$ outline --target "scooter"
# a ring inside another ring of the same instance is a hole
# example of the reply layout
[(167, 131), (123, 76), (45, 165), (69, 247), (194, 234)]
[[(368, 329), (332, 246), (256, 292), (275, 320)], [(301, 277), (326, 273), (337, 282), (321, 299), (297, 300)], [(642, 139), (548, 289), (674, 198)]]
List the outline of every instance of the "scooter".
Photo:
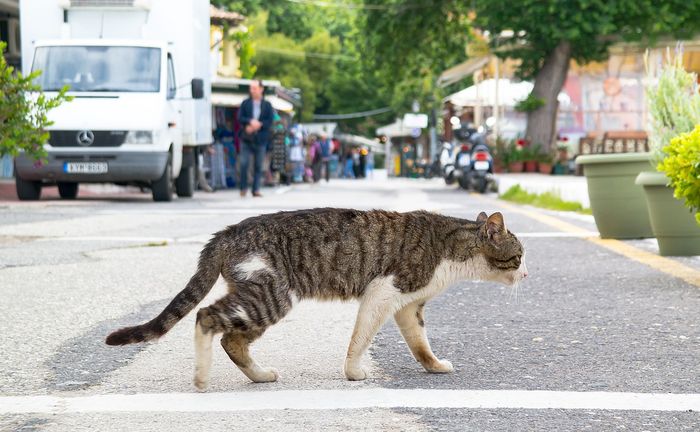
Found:
[(442, 148), (439, 158), (439, 162), (442, 175), (447, 185), (451, 185), (455, 183), (456, 179), (454, 175), (455, 167), (455, 161), (454, 157), (452, 153), (452, 146), (450, 143), (444, 142)]
[(470, 185), (471, 157), (470, 145), (462, 144), (459, 149), (455, 157), (454, 169), (452, 173), (453, 176), (457, 181), (460, 187), (464, 189), (469, 189)]
[(493, 158), (482, 134), (475, 132), (469, 136), (468, 141), (471, 145), (463, 145), (456, 157), (456, 164), (455, 175), (461, 188), (467, 190), (473, 189), (481, 193), (485, 193), (490, 183), (493, 182)]
[(482, 194), (485, 193), (488, 187), (489, 183), (493, 181), (493, 159), (487, 145), (482, 143), (472, 146), (470, 170), (468, 184), (469, 182), (470, 187)]

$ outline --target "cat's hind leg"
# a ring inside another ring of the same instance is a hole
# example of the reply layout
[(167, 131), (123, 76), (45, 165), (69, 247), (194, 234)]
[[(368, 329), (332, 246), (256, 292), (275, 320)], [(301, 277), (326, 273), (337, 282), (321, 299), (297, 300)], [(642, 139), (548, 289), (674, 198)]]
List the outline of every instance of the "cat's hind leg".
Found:
[(250, 355), (249, 350), (249, 345), (263, 333), (259, 332), (250, 332), (246, 333), (230, 332), (225, 334), (221, 340), (221, 344), (229, 357), (250, 380), (257, 383), (272, 382), (278, 380), (278, 372), (273, 368), (260, 367)]
[(274, 369), (261, 367), (251, 358), (248, 347), (253, 341), (261, 336), (267, 328), (282, 319), (292, 308), (293, 300), (289, 290), (283, 288), (281, 284), (276, 284), (272, 275), (262, 274), (250, 279), (235, 281), (235, 287), (232, 292), (212, 305), (199, 311), (197, 319), (196, 340), (196, 361), (195, 384), (200, 390), (207, 385), (211, 360), (211, 345), (213, 334), (224, 332), (221, 344), (229, 357), (249, 379), (255, 382), (268, 382), (275, 381), (279, 375)]
[(407, 305), (394, 314), (395, 320), (402, 334), (414, 357), (424, 367), (426, 371), (433, 373), (445, 373), (452, 372), (454, 369), (451, 363), (446, 360), (439, 360), (434, 354), (431, 349), (426, 333), (424, 321), (423, 310), (425, 304), (423, 300), (420, 300)]

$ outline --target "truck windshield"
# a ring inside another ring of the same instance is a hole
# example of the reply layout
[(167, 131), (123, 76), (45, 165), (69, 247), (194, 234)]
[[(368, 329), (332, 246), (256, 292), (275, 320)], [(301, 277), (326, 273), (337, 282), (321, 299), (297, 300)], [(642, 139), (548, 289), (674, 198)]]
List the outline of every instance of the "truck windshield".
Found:
[(42, 70), (41, 75), (35, 80), (43, 91), (56, 91), (67, 85), (72, 92), (158, 92), (160, 88), (160, 48), (112, 46), (48, 46), (36, 48), (32, 71)]

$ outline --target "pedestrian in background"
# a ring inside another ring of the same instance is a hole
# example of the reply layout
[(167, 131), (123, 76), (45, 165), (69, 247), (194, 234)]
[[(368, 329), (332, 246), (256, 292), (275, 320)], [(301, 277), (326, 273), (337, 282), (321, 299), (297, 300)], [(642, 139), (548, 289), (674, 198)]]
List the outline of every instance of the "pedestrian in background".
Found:
[(367, 159), (368, 155), (368, 149), (363, 147), (359, 151), (359, 177), (361, 178), (365, 178), (366, 176)]
[(216, 133), (217, 140), (220, 142), (223, 147), (224, 157), (224, 167), (225, 187), (236, 187), (236, 178), (235, 174), (236, 168), (236, 150), (234, 144), (234, 135), (232, 122), (230, 119), (226, 119), (224, 125), (217, 128)]
[(354, 178), (353, 165), (353, 155), (352, 151), (348, 151), (345, 156), (344, 162), (344, 166), (343, 177), (346, 178)]
[(361, 176), (360, 165), (360, 152), (358, 148), (353, 148), (352, 151), (352, 169), (354, 178), (360, 178)]
[(333, 145), (332, 141), (325, 132), (322, 132), (320, 138), (320, 146), (322, 161), (322, 169), (324, 170), (324, 174), (326, 182), (329, 182), (331, 169), (330, 165), (332, 154), (333, 149)]
[(374, 155), (371, 150), (372, 149), (367, 149), (368, 152), (366, 158), (366, 169), (365, 176), (369, 178), (373, 178), (374, 164)]
[(310, 146), (310, 154), (312, 175), (312, 179), (315, 184), (320, 180), (323, 162), (322, 149), (321, 145), (319, 141), (316, 136), (312, 136)]
[(218, 139), (216, 131), (213, 131), (214, 140), (213, 151), (211, 155), (211, 186), (213, 190), (223, 189), (227, 188), (225, 168), (225, 154), (223, 145), (219, 139)]
[(290, 139), (291, 141), (289, 158), (292, 165), (293, 182), (302, 182), (304, 173), (304, 162), (305, 158), (302, 135), (301, 131), (293, 127)]
[(250, 97), (243, 101), (238, 111), (238, 120), (241, 125), (240, 137), (241, 141), (240, 168), (240, 194), (242, 198), (247, 195), (249, 164), (251, 156), (254, 160), (253, 167), (253, 178), (252, 193), (254, 197), (261, 197), (260, 189), (263, 166), (270, 142), (274, 111), (271, 104), (262, 97), (264, 89), (261, 80), (253, 79), (250, 84)]

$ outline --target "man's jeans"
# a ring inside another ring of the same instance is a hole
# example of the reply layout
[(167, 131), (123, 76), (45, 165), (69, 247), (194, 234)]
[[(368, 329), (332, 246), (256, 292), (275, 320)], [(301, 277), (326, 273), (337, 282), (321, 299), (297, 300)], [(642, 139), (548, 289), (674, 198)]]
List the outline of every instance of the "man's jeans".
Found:
[(266, 145), (259, 143), (252, 143), (243, 141), (241, 142), (240, 165), (240, 185), (241, 191), (247, 191), (248, 186), (249, 163), (251, 155), (254, 157), (253, 193), (259, 192), (262, 174), (262, 171), (266, 153)]

